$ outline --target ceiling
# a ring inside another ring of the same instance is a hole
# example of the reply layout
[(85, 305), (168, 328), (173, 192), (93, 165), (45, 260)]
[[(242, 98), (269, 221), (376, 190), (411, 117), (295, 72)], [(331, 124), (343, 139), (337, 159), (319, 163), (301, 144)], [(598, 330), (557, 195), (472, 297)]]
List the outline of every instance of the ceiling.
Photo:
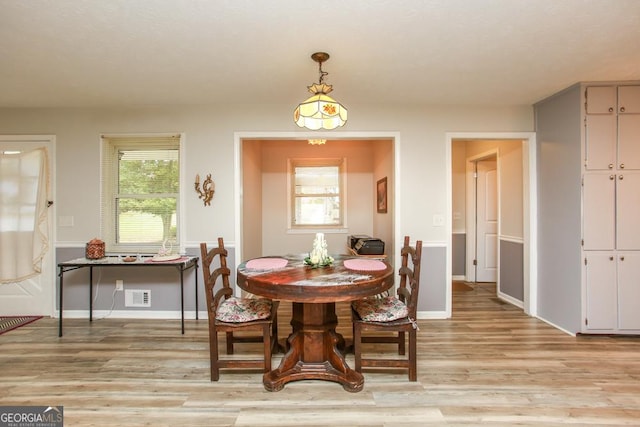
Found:
[(529, 105), (577, 82), (640, 80), (640, 0), (291, 0), (0, 0), (0, 107), (83, 107), (188, 104), (295, 104), (307, 97), (306, 86), (318, 81), (318, 65), (309, 58), (314, 51), (326, 51), (332, 56), (322, 67), (329, 73), (324, 82), (334, 85), (333, 96), (347, 107), (362, 103), (415, 106), (426, 105)]

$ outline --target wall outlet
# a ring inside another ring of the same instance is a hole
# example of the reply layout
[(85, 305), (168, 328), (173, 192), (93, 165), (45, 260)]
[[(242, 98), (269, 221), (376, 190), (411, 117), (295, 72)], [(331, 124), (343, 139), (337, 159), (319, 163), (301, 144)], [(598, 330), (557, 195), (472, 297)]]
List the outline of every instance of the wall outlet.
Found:
[(123, 291), (124, 289), (123, 284), (123, 280), (116, 280), (116, 285), (115, 283), (116, 289), (116, 291)]
[(434, 215), (433, 216), (433, 226), (438, 226), (436, 227), (444, 226), (445, 220), (444, 215), (440, 214), (436, 214)]

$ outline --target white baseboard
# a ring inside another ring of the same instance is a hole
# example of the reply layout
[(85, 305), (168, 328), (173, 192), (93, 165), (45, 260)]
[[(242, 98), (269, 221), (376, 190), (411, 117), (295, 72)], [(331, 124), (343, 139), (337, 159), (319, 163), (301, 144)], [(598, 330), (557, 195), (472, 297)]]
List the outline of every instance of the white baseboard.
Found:
[[(109, 312), (109, 310), (93, 310), (93, 319), (97, 320), (105, 318), (120, 319), (164, 319), (177, 320), (181, 319), (181, 315), (180, 311), (163, 311), (141, 310), (116, 310)], [(447, 319), (446, 311), (421, 311), (417, 313), (417, 319)], [(65, 310), (63, 314), (64, 319), (89, 319), (89, 314), (88, 310)], [(195, 311), (185, 311), (185, 320), (195, 320)], [(199, 311), (198, 316), (200, 320), (207, 320), (209, 314), (205, 311)], [(57, 311), (54, 317), (58, 318)]]
[(504, 301), (520, 308), (523, 309), (524, 305), (523, 302), (516, 299), (504, 293), (500, 292), (497, 293), (498, 298)]
[[(93, 310), (93, 319), (96, 320), (105, 318), (122, 319), (174, 319), (181, 320), (181, 312), (170, 310), (165, 311), (145, 310), (116, 310), (112, 311), (106, 310)], [(89, 319), (89, 310), (65, 310), (62, 317), (66, 319), (77, 318)], [(195, 319), (195, 311), (185, 311), (184, 316), (185, 320)], [(207, 313), (199, 312), (199, 319), (207, 319)], [(59, 317), (56, 311), (55, 318)]]
[(576, 336), (576, 334), (565, 329), (541, 317), (537, 316), (534, 317), (548, 324), (553, 327), (562, 331), (571, 336)]
[(421, 320), (432, 319), (448, 319), (446, 311), (420, 311), (418, 312), (417, 313), (417, 319)]

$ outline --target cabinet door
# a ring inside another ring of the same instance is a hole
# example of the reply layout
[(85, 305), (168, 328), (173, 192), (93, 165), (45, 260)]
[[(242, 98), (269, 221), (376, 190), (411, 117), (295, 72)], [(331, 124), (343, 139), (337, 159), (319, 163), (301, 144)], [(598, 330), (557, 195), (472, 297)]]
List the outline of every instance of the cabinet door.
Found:
[(618, 86), (618, 112), (622, 114), (640, 114), (640, 86)]
[(616, 164), (616, 115), (612, 114), (605, 114), (603, 115), (587, 115), (586, 120), (585, 139), (586, 143), (585, 148), (585, 165), (587, 170), (602, 170), (613, 169)]
[(590, 86), (586, 88), (586, 114), (616, 114), (616, 86)]
[(617, 164), (619, 168), (627, 170), (632, 169), (640, 169), (640, 114), (618, 114), (618, 151)]
[(618, 328), (622, 330), (629, 330), (631, 329), (640, 330), (640, 253), (634, 252), (629, 253), (618, 253), (617, 265), (618, 281)]
[(615, 219), (616, 221), (615, 198), (616, 175), (612, 173), (595, 173), (586, 173), (583, 177), (583, 248), (586, 250), (613, 250), (615, 247)]
[(640, 250), (640, 225), (638, 220), (640, 209), (640, 171), (621, 171), (617, 176), (616, 191), (616, 219), (617, 225), (616, 248), (619, 250)]
[(604, 331), (616, 329), (617, 311), (616, 262), (613, 253), (587, 253), (585, 266), (586, 314), (587, 320), (586, 325), (586, 329)]
[(640, 169), (640, 86), (620, 86), (618, 89), (618, 151), (617, 166), (621, 169)]

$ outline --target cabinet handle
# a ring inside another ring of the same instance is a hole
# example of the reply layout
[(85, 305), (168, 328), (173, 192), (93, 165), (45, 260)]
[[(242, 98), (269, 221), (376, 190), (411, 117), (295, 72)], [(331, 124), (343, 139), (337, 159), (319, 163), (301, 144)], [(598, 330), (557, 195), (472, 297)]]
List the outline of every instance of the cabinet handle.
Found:
[(613, 164), (611, 163), (608, 165), (609, 169), (613, 169)]
[(625, 164), (623, 163), (620, 164), (620, 169), (624, 169), (625, 168)]
[(614, 180), (615, 179), (615, 175), (610, 175), (610, 180)]
[(613, 107), (610, 107), (608, 111), (611, 112), (615, 111), (614, 110)]
[(620, 112), (625, 112), (625, 107), (621, 107), (620, 110)]
[(619, 175), (619, 180), (623, 180), (623, 175)]
[(622, 261), (624, 261), (625, 257), (624, 259), (624, 256), (621, 256), (620, 259)]
[(611, 260), (609, 261), (612, 261), (614, 260), (614, 257), (612, 256), (611, 255), (609, 259)]

